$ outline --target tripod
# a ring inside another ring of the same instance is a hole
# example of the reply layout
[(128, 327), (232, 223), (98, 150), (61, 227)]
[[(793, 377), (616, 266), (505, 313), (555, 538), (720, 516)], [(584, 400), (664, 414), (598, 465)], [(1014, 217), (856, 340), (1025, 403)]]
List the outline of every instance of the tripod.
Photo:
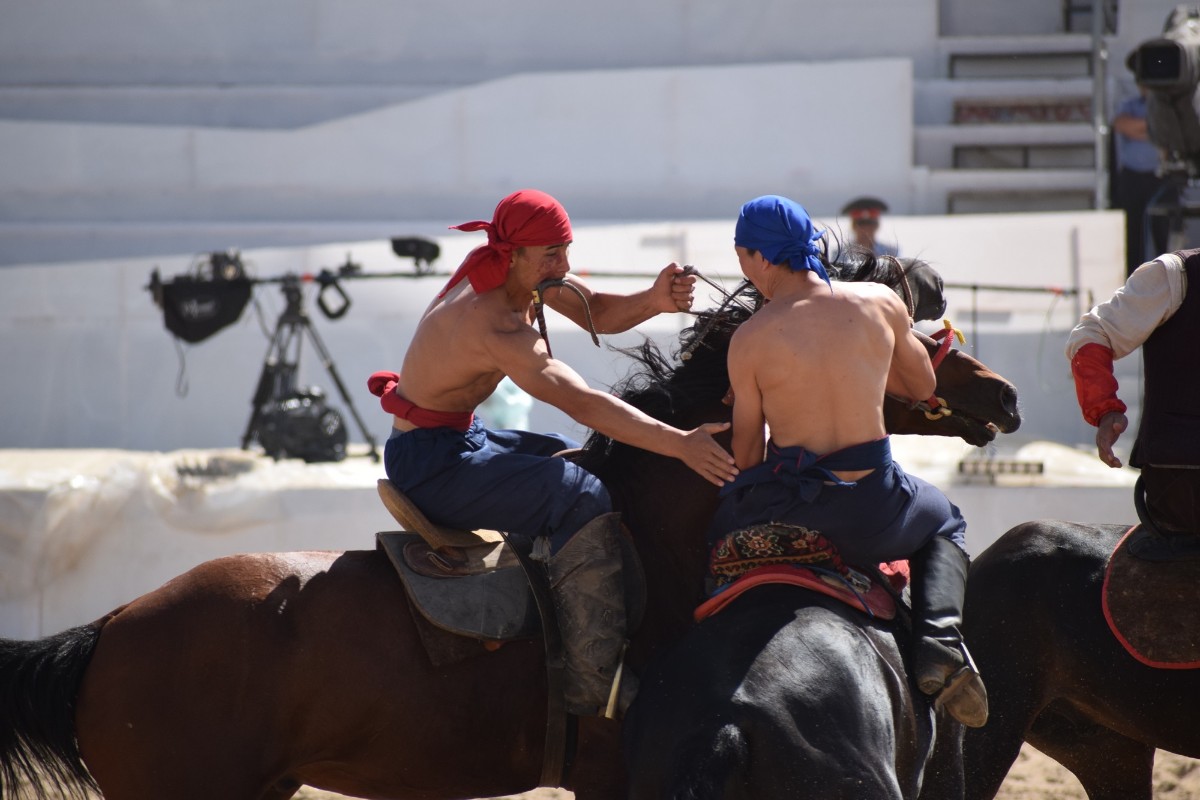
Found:
[(250, 442), (260, 436), (267, 406), (274, 402), (284, 400), (294, 393), (302, 340), (302, 332), (307, 334), (323, 365), (333, 380), (342, 400), (352, 416), (370, 449), (369, 455), (377, 463), (380, 459), (377, 444), (360, 417), (338, 373), (331, 356), (302, 306), (302, 294), (298, 275), (286, 275), (281, 279), (286, 305), (276, 324), (252, 401), (252, 412), (241, 443), (242, 449), (248, 449)]

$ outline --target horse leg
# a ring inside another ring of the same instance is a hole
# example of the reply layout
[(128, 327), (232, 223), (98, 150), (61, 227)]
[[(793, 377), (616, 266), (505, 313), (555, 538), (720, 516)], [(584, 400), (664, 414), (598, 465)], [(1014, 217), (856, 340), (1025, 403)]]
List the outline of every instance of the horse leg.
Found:
[(1052, 705), (1034, 723), (1027, 736), (1029, 743), (1064, 766), (1080, 781), (1090, 800), (1152, 800), (1154, 748), (1078, 716), (1069, 707)]
[(1018, 757), (1030, 726), (1044, 705), (1041, 686), (1028, 677), (1037, 673), (1025, 664), (1009, 669), (989, 669), (996, 662), (994, 648), (1013, 646), (1006, 640), (977, 636), (973, 641), (980, 645), (975, 654), (978, 666), (984, 676), (990, 697), (990, 714), (986, 725), (980, 728), (967, 729), (964, 734), (962, 758), (965, 787), (964, 797), (968, 800), (989, 800), (995, 797), (1007, 774)]

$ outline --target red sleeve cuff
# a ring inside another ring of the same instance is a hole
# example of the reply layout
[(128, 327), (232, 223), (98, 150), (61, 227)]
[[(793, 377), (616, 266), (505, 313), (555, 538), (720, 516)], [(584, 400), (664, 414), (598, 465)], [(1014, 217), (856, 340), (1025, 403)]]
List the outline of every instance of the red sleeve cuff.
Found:
[(1127, 406), (1116, 395), (1118, 384), (1113, 374), (1113, 354), (1111, 349), (1097, 343), (1089, 343), (1080, 348), (1072, 359), (1071, 367), (1076, 389), (1077, 399), (1084, 418), (1090, 425), (1097, 426), (1104, 415), (1113, 412), (1125, 413)]

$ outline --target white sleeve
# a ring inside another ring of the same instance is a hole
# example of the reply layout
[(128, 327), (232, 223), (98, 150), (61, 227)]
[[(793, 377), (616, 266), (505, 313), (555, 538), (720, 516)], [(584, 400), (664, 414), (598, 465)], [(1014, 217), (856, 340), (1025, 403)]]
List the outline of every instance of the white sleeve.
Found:
[(1112, 350), (1115, 359), (1120, 359), (1141, 346), (1154, 330), (1173, 315), (1181, 305), (1186, 289), (1186, 275), (1182, 259), (1174, 254), (1166, 254), (1139, 267), (1110, 299), (1095, 306), (1081, 317), (1080, 321), (1069, 334), (1066, 351), (1069, 361), (1084, 344), (1098, 343)]

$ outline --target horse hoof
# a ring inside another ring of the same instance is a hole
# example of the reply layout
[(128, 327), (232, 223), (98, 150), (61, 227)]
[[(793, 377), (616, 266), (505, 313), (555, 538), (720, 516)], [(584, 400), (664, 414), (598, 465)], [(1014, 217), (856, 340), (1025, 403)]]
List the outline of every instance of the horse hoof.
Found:
[(934, 704), (936, 708), (945, 708), (950, 715), (967, 727), (980, 728), (986, 724), (988, 717), (988, 705), (986, 689), (978, 673), (968, 666), (964, 666), (947, 678), (944, 686), (938, 694)]

